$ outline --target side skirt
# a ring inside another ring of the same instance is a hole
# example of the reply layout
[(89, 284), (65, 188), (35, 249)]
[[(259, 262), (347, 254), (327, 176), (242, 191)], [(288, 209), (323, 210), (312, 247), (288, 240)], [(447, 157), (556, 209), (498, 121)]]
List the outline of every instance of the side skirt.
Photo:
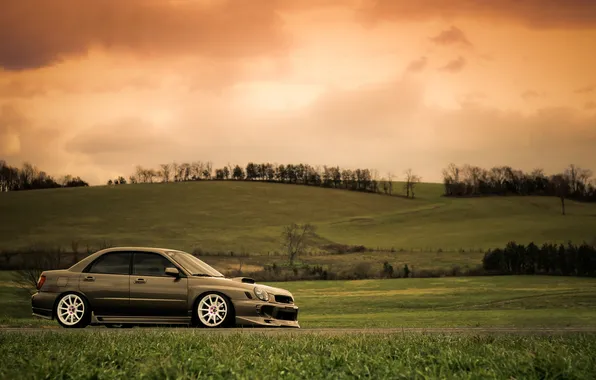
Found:
[(153, 316), (103, 316), (99, 315), (92, 318), (92, 324), (102, 324), (106, 323), (121, 324), (174, 324), (187, 325), (191, 323), (191, 317), (177, 317), (169, 316), (165, 317)]

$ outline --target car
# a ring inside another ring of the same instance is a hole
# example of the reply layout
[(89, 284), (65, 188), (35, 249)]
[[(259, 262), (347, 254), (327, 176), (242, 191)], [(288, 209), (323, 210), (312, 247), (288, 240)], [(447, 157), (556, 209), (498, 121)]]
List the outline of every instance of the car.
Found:
[(37, 291), (31, 298), (33, 316), (57, 321), (63, 328), (81, 328), (91, 325), (104, 325), (108, 327), (129, 327), (141, 325), (186, 325), (192, 327), (215, 328), (240, 326), (300, 328), (298, 317), (299, 307), (295, 305), (293, 294), (284, 289), (258, 284), (251, 278), (241, 277), (226, 277), (215, 269), (190, 253), (173, 249), (145, 247), (114, 247), (97, 251), (67, 269), (42, 271), (37, 284)]

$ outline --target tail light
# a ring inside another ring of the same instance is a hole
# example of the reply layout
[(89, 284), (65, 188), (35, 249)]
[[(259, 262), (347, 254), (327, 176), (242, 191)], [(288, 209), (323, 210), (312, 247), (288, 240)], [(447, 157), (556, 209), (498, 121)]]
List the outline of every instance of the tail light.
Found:
[(44, 284), (46, 280), (46, 276), (45, 275), (41, 275), (38, 280), (36, 288), (38, 289), (36, 290), (40, 290), (43, 285)]

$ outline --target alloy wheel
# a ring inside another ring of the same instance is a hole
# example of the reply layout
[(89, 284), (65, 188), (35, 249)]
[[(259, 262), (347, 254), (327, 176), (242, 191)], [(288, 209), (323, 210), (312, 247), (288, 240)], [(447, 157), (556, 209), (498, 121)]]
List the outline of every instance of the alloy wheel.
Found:
[(227, 301), (223, 297), (218, 294), (211, 293), (204, 296), (199, 303), (197, 313), (202, 324), (207, 327), (216, 327), (221, 325), (226, 319), (229, 310)]
[(76, 294), (71, 293), (63, 296), (58, 303), (56, 310), (56, 314), (60, 324), (66, 327), (76, 327), (82, 325), (86, 325), (85, 320), (88, 314), (86, 308), (86, 304), (80, 296)]

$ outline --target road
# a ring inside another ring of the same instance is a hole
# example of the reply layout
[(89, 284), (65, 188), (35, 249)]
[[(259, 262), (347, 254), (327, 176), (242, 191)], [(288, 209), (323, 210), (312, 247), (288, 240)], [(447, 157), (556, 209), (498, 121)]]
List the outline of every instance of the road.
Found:
[(169, 331), (182, 333), (191, 331), (205, 333), (219, 333), (227, 334), (236, 333), (259, 334), (325, 334), (329, 335), (352, 334), (384, 334), (407, 333), (451, 333), (500, 334), (533, 334), (550, 335), (570, 333), (596, 333), (596, 327), (543, 328), (477, 328), (473, 327), (453, 328), (309, 328), (293, 329), (259, 328), (194, 329), (175, 327), (149, 327), (121, 329), (110, 329), (102, 327), (88, 327), (84, 329), (48, 328), (13, 328), (5, 327), (0, 329), (0, 333), (16, 332), (25, 333), (38, 333), (42, 332), (51, 333), (135, 333), (141, 331)]

